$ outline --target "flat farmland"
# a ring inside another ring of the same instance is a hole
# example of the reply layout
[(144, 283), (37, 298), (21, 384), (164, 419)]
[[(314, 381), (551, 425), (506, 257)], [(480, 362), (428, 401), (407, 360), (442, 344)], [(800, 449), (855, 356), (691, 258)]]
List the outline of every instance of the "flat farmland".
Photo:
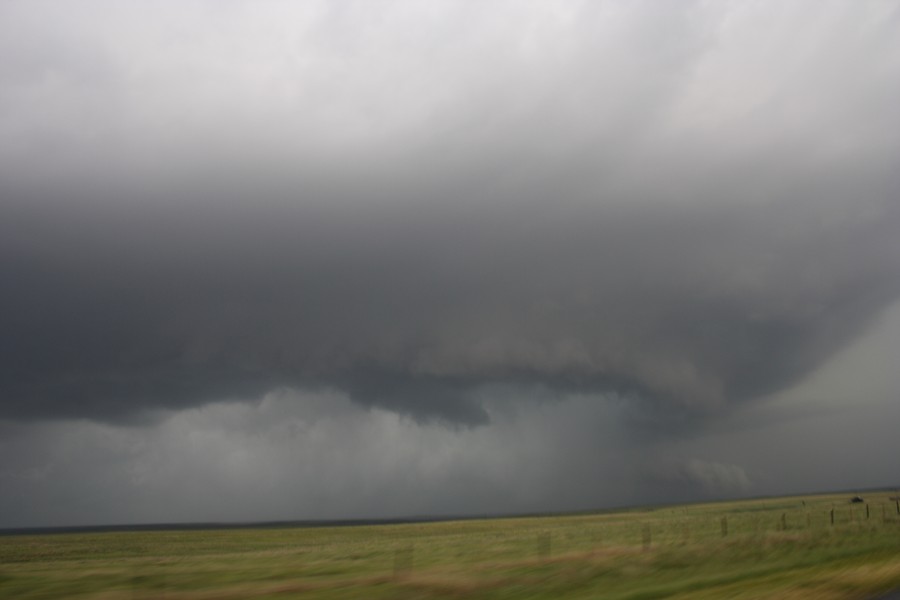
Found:
[(864, 503), (850, 503), (850, 494), (789, 497), (547, 516), (330, 527), (281, 527), (34, 534), (0, 536), (0, 598), (193, 599), (287, 598), (397, 598), (401, 599), (476, 598), (506, 599), (521, 598), (783, 598), (812, 599), (871, 598), (900, 587), (900, 514), (891, 493), (866, 494)]

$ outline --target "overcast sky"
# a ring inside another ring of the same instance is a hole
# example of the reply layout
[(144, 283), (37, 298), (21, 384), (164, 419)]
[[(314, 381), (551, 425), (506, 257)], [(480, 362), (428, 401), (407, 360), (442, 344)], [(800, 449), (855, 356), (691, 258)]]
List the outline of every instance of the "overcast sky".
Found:
[(498, 513), (589, 508), (899, 484), (900, 293), (900, 4), (885, 0), (747, 2), (669, 1), (99, 1), (6, 0), (0, 3), (0, 499), (0, 527), (177, 521), (236, 521)]

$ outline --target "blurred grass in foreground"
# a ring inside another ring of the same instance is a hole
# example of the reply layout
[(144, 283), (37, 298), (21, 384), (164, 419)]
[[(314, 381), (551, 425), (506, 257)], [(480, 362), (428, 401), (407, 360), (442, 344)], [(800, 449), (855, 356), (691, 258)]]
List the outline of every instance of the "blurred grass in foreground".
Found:
[(432, 523), (341, 527), (45, 534), (0, 537), (0, 598), (204, 599), (275, 598), (631, 598), (807, 598), (812, 599), (867, 598), (900, 586), (900, 514), (886, 493), (866, 496), (867, 505), (849, 503), (850, 495), (794, 497), (558, 516), (455, 521)]

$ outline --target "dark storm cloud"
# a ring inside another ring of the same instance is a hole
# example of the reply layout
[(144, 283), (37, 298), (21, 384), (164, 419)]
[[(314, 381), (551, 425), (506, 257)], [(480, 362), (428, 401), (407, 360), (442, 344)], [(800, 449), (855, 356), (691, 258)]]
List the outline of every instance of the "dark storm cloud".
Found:
[(0, 425), (0, 482), (8, 492), (0, 496), (0, 527), (32, 525), (194, 521), (232, 521), (323, 518), (384, 517), (529, 512), (555, 505), (559, 509), (583, 509), (599, 503), (622, 504), (632, 499), (630, 461), (614, 451), (622, 436), (615, 429), (617, 407), (585, 397), (571, 399), (563, 412), (545, 403), (487, 401), (492, 421), (490, 427), (448, 428), (438, 423), (420, 424), (385, 410), (369, 410), (336, 394), (298, 394), (282, 391), (266, 395), (260, 402), (218, 403), (170, 414), (145, 428), (90, 422), (37, 422)]
[(898, 139), (898, 45), (889, 26), (898, 17), (874, 5), (829, 4), (800, 32), (790, 28), (805, 12), (783, 9), (767, 45), (742, 50), (740, 39), (761, 27), (750, 8), (608, 3), (558, 14), (543, 3), (521, 9), (492, 5), (473, 23), (468, 5), (415, 15), (390, 2), (377, 15), (354, 3), (291, 9), (275, 3), (248, 15), (243, 5), (172, 4), (143, 22), (137, 4), (125, 3), (97, 21), (74, 15), (70, 25), (41, 21), (37, 10), (15, 1), (3, 7), (6, 50), (0, 71), (0, 124), (8, 135), (0, 145), (0, 276), (6, 283), (0, 302), (0, 417), (129, 420), (158, 408), (186, 408), (221, 399), (251, 399), (279, 387), (339, 389), (358, 402), (424, 418), (476, 424), (489, 418), (481, 400), (485, 386), (510, 386), (559, 392), (615, 392), (664, 412), (707, 412), (781, 390), (797, 382), (854, 339), (900, 294)]

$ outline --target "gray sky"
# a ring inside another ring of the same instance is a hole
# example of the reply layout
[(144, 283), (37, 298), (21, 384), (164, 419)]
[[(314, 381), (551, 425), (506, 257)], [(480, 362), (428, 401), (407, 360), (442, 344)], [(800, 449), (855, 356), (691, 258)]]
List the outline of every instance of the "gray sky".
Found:
[(0, 275), (5, 283), (0, 312), (0, 527), (125, 522), (327, 518), (558, 510), (822, 489), (895, 485), (899, 380), (890, 361), (900, 350), (900, 12), (895, 2), (248, 2), (10, 1), (0, 4)]

